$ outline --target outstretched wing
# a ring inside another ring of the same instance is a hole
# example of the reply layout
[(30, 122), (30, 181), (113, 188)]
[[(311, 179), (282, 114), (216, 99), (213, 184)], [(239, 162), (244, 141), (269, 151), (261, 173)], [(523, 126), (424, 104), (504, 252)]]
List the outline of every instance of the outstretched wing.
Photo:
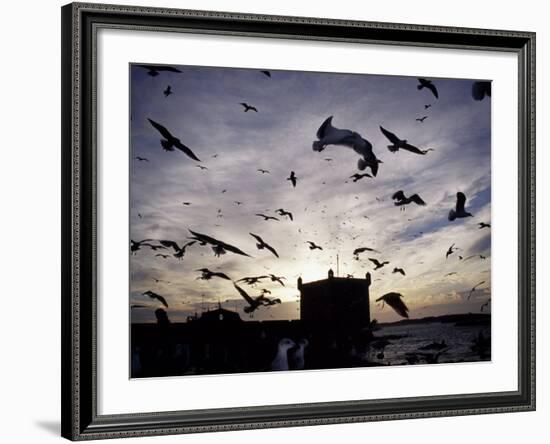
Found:
[(174, 146), (183, 152), (189, 157), (196, 161), (200, 162), (200, 159), (195, 155), (191, 149), (182, 143), (178, 140), (178, 141), (174, 143)]
[(408, 318), (408, 312), (409, 310), (405, 303), (402, 300), (402, 295), (398, 293), (392, 293), (387, 294), (382, 297), (385, 302), (392, 308), (396, 311), (396, 313), (403, 317)]
[(193, 231), (189, 229), (190, 233), (198, 240), (201, 242), (208, 243), (212, 245), (221, 247), (225, 250), (233, 253), (245, 256), (250, 257), (250, 256), (238, 248), (222, 241), (220, 241), (212, 237)]
[(399, 143), (401, 140), (393, 133), (380, 126), (380, 129), (383, 134), (387, 137), (390, 142), (395, 143)]
[(424, 155), (427, 153), (414, 146), (407, 143), (401, 146), (400, 145), (400, 149), (406, 150), (413, 153), (417, 154)]
[(368, 258), (369, 262), (370, 261), (377, 266), (378, 266), (382, 265), (380, 263), (377, 259), (373, 258)]
[(333, 116), (330, 116), (325, 120), (319, 128), (316, 134), (317, 138), (321, 139), (325, 136), (328, 131), (333, 128), (332, 123)]
[(253, 237), (261, 244), (265, 244), (265, 243), (261, 237), (252, 233), (248, 233)]
[(413, 194), (410, 198), (412, 201), (418, 205), (426, 205), (425, 201), (417, 194)]
[(179, 246), (175, 241), (167, 240), (159, 240), (159, 243), (164, 246), (168, 248), (173, 248), (176, 252), (180, 251), (180, 247)]
[(230, 280), (232, 279), (229, 276), (222, 272), (213, 272), (212, 275), (223, 279)]
[(162, 125), (152, 120), (152, 119), (149, 118), (147, 119), (151, 124), (164, 138), (169, 140), (173, 140), (174, 138), (168, 130)]
[(465, 194), (461, 192), (457, 192), (456, 212), (459, 213), (465, 212), (464, 211), (466, 199), (466, 198)]
[(266, 243), (264, 243), (265, 248), (269, 250), (271, 252), (278, 258), (279, 258), (279, 256), (275, 249), (268, 244)]
[(234, 283), (234, 287), (245, 300), (249, 305), (253, 306), (255, 305), (255, 301), (249, 296), (247, 292), (240, 287)]
[(438, 97), (438, 91), (434, 84), (430, 82), (426, 86), (433, 94), (437, 99)]
[(165, 307), (168, 307), (168, 304), (165, 298), (162, 296), (150, 290), (145, 292), (142, 294), (149, 296), (150, 298), (159, 300)]
[(399, 190), (392, 195), (392, 199), (395, 200), (405, 200), (405, 196), (403, 191), (401, 190)]

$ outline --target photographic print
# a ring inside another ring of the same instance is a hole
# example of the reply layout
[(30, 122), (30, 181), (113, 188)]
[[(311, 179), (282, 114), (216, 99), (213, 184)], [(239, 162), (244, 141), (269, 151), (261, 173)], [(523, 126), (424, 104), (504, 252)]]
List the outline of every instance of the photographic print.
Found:
[(130, 67), (130, 298), (131, 343), (128, 348), (131, 378), (406, 365), (474, 362), (491, 360), (491, 80), (294, 71), (133, 63)]

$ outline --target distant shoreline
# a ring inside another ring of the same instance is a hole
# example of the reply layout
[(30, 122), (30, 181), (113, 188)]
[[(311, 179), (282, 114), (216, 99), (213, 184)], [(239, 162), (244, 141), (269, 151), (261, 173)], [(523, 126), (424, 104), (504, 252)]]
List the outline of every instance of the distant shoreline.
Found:
[[(435, 316), (430, 316), (421, 318), (403, 319), (398, 321), (388, 322), (382, 322), (378, 323), (378, 327), (385, 327), (414, 324), (439, 322), (444, 323), (455, 323), (459, 326), (464, 325), (462, 326), (489, 324), (491, 321), (491, 314), (479, 313), (464, 313), (462, 314), (454, 314)], [(300, 319), (283, 319), (279, 320), (261, 320), (249, 321), (243, 320), (244, 323), (269, 323), (300, 322)], [(139, 323), (131, 323), (131, 326), (148, 325), (156, 325), (156, 322), (143, 322)], [(187, 322), (172, 322), (172, 325), (181, 325), (188, 324)]]

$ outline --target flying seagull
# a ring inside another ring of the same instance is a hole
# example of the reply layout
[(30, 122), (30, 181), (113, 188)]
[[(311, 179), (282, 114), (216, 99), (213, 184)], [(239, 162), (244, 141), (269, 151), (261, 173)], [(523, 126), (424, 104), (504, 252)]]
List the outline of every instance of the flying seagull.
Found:
[(214, 277), (218, 277), (226, 280), (230, 280), (232, 279), (225, 274), (226, 273), (219, 272), (215, 272), (211, 271), (207, 268), (202, 268), (195, 271), (199, 271), (203, 274), (197, 279), (205, 280), (209, 280), (213, 278)]
[(376, 303), (380, 301), (387, 303), (391, 308), (393, 308), (396, 313), (405, 318), (409, 318), (408, 313), (409, 309), (402, 300), (403, 296), (399, 293), (394, 292), (390, 292), (376, 299)]
[(181, 247), (174, 241), (170, 240), (159, 240), (160, 243), (165, 247), (169, 248), (173, 248), (175, 252), (173, 256), (181, 260), (185, 254), (187, 246), (188, 247), (196, 243), (196, 241), (192, 241), (188, 242)]
[(321, 152), (329, 145), (345, 146), (352, 149), (362, 157), (358, 161), (358, 169), (362, 171), (369, 167), (373, 176), (377, 175), (379, 163), (383, 163), (375, 155), (372, 150), (372, 144), (358, 133), (348, 129), (339, 129), (331, 125), (333, 116), (329, 116), (323, 123), (318, 130), (316, 134), (318, 140), (314, 141), (312, 145), (314, 151)]
[(430, 104), (425, 104), (424, 106), (424, 110), (425, 108), (426, 110), (430, 108), (432, 105)]
[(392, 144), (387, 146), (388, 150), (393, 153), (397, 152), (399, 149), (406, 150), (413, 153), (421, 155), (425, 155), (429, 150), (422, 150), (414, 146), (409, 144), (406, 139), (401, 139), (391, 132), (380, 126), (381, 131)]
[(446, 253), (446, 259), (447, 259), (449, 255), (453, 254), (457, 249), (458, 248), (454, 248), (454, 244), (455, 246), (454, 242), (448, 249)]
[(477, 287), (485, 283), (485, 281), (481, 281), (473, 287), (470, 291), (467, 299), (469, 300), (474, 292), (477, 290)]
[(250, 277), (245, 277), (238, 280), (235, 282), (244, 282), (248, 285), (254, 285), (259, 282), (260, 282), (260, 280), (268, 278), (270, 276), (264, 275), (260, 276)]
[(256, 239), (258, 243), (256, 245), (259, 250), (266, 249), (268, 250), (278, 258), (279, 256), (275, 249), (268, 244), (259, 236), (252, 233), (248, 233)]
[(183, 72), (176, 68), (170, 66), (162, 65), (136, 65), (139, 67), (147, 70), (148, 75), (153, 77), (157, 76), (162, 72), (170, 72), (179, 73)]
[(200, 161), (200, 159), (192, 152), (190, 148), (182, 144), (180, 140), (172, 135), (165, 127), (149, 118), (148, 120), (151, 124), (163, 137), (160, 142), (162, 146), (165, 151), (174, 151), (174, 148), (177, 148), (183, 152), (189, 157), (196, 161)]
[(150, 242), (154, 240), (152, 239), (145, 239), (141, 241), (137, 241), (131, 240), (130, 252), (134, 253), (139, 250), (143, 246), (149, 246), (151, 245), (146, 242)]
[(273, 299), (267, 298), (264, 293), (263, 293), (256, 297), (252, 297), (243, 289), (234, 283), (234, 287), (245, 300), (249, 305), (243, 309), (246, 313), (252, 313), (261, 306), (270, 306), (276, 304), (280, 304), (281, 302), (280, 298)]
[(141, 162), (144, 161), (148, 162), (150, 161), (146, 158), (138, 156), (136, 156), (135, 159)]
[(162, 296), (150, 290), (149, 290), (141, 294), (149, 296), (152, 299), (156, 299), (162, 303), (165, 307), (168, 307), (168, 304), (165, 298)]
[(353, 182), (356, 182), (365, 177), (373, 178), (372, 177), (370, 174), (366, 173), (364, 173), (362, 174), (356, 173), (348, 178), (353, 179)]
[(458, 218), (473, 217), (471, 213), (465, 211), (466, 198), (465, 194), (461, 192), (457, 192), (456, 196), (457, 198), (456, 204), (456, 208), (450, 210), (448, 217), (448, 221), (453, 221)]
[(426, 118), (427, 120), (428, 116), (424, 116), (420, 118), (416, 118), (415, 120), (421, 123), (423, 123)]
[(253, 106), (243, 102), (239, 103), (244, 107), (244, 112), (253, 111), (257, 113), (258, 112), (257, 108)]
[(293, 216), (291, 212), (287, 211), (283, 210), (285, 209), (279, 208), (281, 209), (277, 209), (276, 212), (277, 213), (281, 216), (283, 217), (286, 216), (292, 221), (293, 221)]
[(271, 74), (270, 71), (266, 70), (261, 70), (260, 72), (266, 76), (267, 77), (271, 78)]
[(170, 256), (166, 254), (161, 254), (159, 253), (154, 256), (156, 257), (160, 257), (164, 259), (166, 259)]
[(433, 94), (437, 99), (438, 97), (438, 92), (435, 86), (432, 81), (422, 78), (418, 78), (419, 84), (417, 85), (417, 89), (420, 90), (424, 88), (428, 88)]
[(214, 252), (215, 256), (219, 257), (221, 255), (225, 254), (229, 251), (235, 254), (251, 257), (249, 255), (238, 248), (222, 241), (216, 239), (207, 235), (196, 232), (189, 229), (190, 233), (193, 235), (193, 239), (197, 240), (202, 245), (210, 244)]
[(310, 244), (309, 245), (310, 250), (314, 250), (316, 249), (323, 250), (323, 248), (315, 244), (315, 243), (311, 241), (307, 241), (305, 242)]
[(257, 171), (262, 173), (263, 174), (267, 174), (265, 173), (269, 174), (270, 172), (269, 170), (261, 169), (257, 169)]
[(486, 97), (491, 97), (491, 82), (487, 81), (475, 81), (472, 85), (472, 91), (471, 91), (473, 99), (477, 101), (481, 101)]
[(444, 277), (455, 275), (458, 273), (456, 272), (450, 272), (446, 274), (445, 273)]
[(406, 275), (404, 269), (402, 268), (395, 267), (392, 272), (392, 274), (399, 273), (400, 273), (404, 276)]
[(197, 164), (196, 166), (195, 164), (196, 167), (201, 169), (202, 170), (207, 170), (209, 169), (205, 166)]
[(491, 228), (491, 224), (489, 223), (480, 222), (479, 224), (478, 222), (479, 228), (480, 229), (487, 228)]
[(173, 94), (172, 89), (170, 85), (169, 84), (163, 92), (164, 96), (167, 97), (172, 94)]
[(389, 264), (389, 261), (387, 261), (379, 262), (377, 259), (373, 258), (368, 258), (368, 260), (372, 262), (375, 266), (374, 270), (377, 270), (381, 268), (385, 265)]
[(296, 188), (297, 178), (294, 171), (291, 171), (290, 175), (286, 180), (292, 181), (291, 182), (294, 188), (295, 186)]
[(426, 204), (424, 200), (417, 194), (414, 194), (408, 197), (405, 196), (403, 191), (400, 190), (393, 194), (392, 199), (395, 200), (394, 205), (399, 206), (407, 205), (413, 202), (418, 205), (425, 206)]
[(276, 217), (272, 216), (268, 216), (260, 213), (258, 213), (254, 215), (260, 217), (264, 218), (264, 221), (272, 220), (279, 221), (281, 220)]
[(368, 247), (358, 247), (360, 248), (356, 248), (353, 252), (353, 255), (357, 258), (355, 259), (359, 259), (359, 254), (367, 251), (370, 252), (380, 253), (380, 252), (372, 248)]
[(273, 274), (269, 274), (269, 276), (272, 282), (277, 282), (282, 286), (284, 287), (285, 285), (283, 282), (283, 280), (286, 280), (286, 278), (282, 276), (277, 276)]

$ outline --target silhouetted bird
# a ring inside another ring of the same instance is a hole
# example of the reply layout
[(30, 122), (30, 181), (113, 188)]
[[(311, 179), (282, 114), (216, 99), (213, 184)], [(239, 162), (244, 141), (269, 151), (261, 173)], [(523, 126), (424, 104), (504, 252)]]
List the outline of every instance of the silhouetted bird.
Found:
[(182, 202), (182, 205), (186, 206), (190, 206), (191, 204), (191, 202)]
[(424, 107), (426, 110), (430, 108), (432, 105), (430, 104), (425, 104)]
[(390, 292), (376, 299), (376, 302), (382, 301), (386, 303), (398, 314), (403, 317), (408, 318), (408, 313), (409, 309), (402, 300), (403, 296), (399, 293), (394, 292)]
[(200, 277), (196, 279), (206, 280), (210, 280), (214, 277), (218, 277), (227, 280), (232, 280), (229, 276), (224, 273), (220, 272), (215, 272), (211, 271), (207, 268), (202, 268), (195, 271), (199, 271), (202, 273)]
[(269, 174), (271, 172), (268, 170), (263, 169), (259, 169), (257, 171), (262, 173), (263, 174), (267, 174), (265, 173)]
[(473, 217), (471, 213), (465, 211), (466, 198), (465, 194), (461, 192), (457, 192), (456, 197), (457, 195), (456, 205), (455, 209), (451, 209), (448, 216), (448, 221), (453, 221), (458, 218)]
[(292, 221), (293, 221), (293, 217), (292, 213), (281, 208), (279, 209), (277, 209), (276, 212), (277, 213), (281, 216), (283, 217), (286, 216)]
[(372, 177), (370, 174), (366, 173), (364, 173), (362, 174), (356, 173), (348, 178), (353, 179), (353, 182), (356, 182), (365, 177), (373, 178)]
[(278, 258), (279, 256), (275, 249), (268, 244), (259, 236), (252, 233), (248, 233), (258, 241), (256, 245), (259, 250), (266, 249), (268, 250)]
[(264, 222), (265, 221), (271, 220), (280, 221), (277, 217), (272, 216), (268, 216), (260, 213), (258, 213), (254, 215), (260, 217), (264, 218)]
[(262, 294), (254, 298), (249, 295), (246, 291), (234, 283), (234, 286), (239, 293), (245, 300), (249, 305), (243, 309), (246, 313), (251, 313), (261, 306), (268, 306), (281, 303), (281, 299), (271, 299), (266, 297)]
[(454, 248), (454, 244), (455, 246), (454, 242), (448, 249), (446, 253), (446, 259), (447, 259), (449, 255), (453, 254), (457, 249), (458, 248)]
[(136, 65), (139, 67), (147, 70), (148, 72), (147, 74), (153, 77), (158, 76), (160, 72), (169, 72), (180, 73), (182, 72), (178, 69), (170, 66), (162, 65)]
[(175, 148), (179, 149), (189, 157), (196, 161), (200, 161), (200, 159), (192, 152), (190, 148), (182, 144), (180, 140), (172, 135), (165, 127), (158, 123), (150, 119), (148, 119), (152, 126), (165, 138), (160, 141), (162, 146), (165, 151), (174, 151), (174, 147)]
[(417, 89), (420, 90), (424, 88), (426, 88), (430, 90), (437, 99), (438, 97), (438, 92), (435, 86), (432, 81), (422, 78), (418, 78), (419, 84), (417, 85)]
[(166, 89), (163, 92), (164, 96), (167, 97), (172, 94), (173, 94), (172, 89), (170, 85), (168, 85)]
[(202, 170), (207, 170), (209, 169), (205, 166), (201, 165), (195, 165), (196, 167), (201, 169)]
[(131, 240), (131, 244), (130, 249), (132, 253), (134, 253), (139, 250), (143, 246), (149, 246), (151, 245), (146, 242), (150, 242), (154, 240), (152, 239), (144, 239), (146, 240), (139, 241), (135, 241)]
[(202, 245), (210, 244), (214, 252), (215, 256), (219, 257), (221, 255), (226, 254), (227, 251), (240, 255), (250, 257), (249, 255), (238, 248), (222, 241), (216, 239), (207, 235), (196, 232), (189, 229), (190, 233), (193, 235), (193, 239), (197, 240)]
[(353, 255), (357, 258), (355, 259), (359, 259), (359, 254), (367, 251), (370, 252), (380, 253), (380, 252), (372, 248), (368, 247), (358, 247), (360, 248), (356, 248), (353, 252)]
[(408, 143), (406, 139), (401, 139), (391, 132), (380, 126), (381, 131), (392, 144), (387, 146), (388, 150), (393, 153), (394, 153), (401, 149), (406, 150), (413, 153), (421, 155), (425, 155), (429, 150), (422, 150)]
[(148, 162), (150, 161), (146, 158), (138, 156), (136, 156), (135, 159), (141, 162), (144, 161)]
[(424, 116), (421, 118), (416, 118), (415, 120), (421, 123), (423, 123), (426, 118), (427, 120), (428, 116)]
[(471, 91), (473, 99), (477, 101), (481, 101), (486, 97), (491, 97), (491, 81), (477, 81), (472, 83), (472, 91)]
[(252, 111), (257, 112), (258, 112), (257, 108), (253, 106), (243, 102), (241, 103), (240, 103), (244, 108), (244, 112)]
[(174, 241), (170, 240), (159, 240), (160, 243), (165, 247), (169, 248), (173, 248), (175, 252), (173, 256), (179, 259), (183, 258), (185, 254), (186, 250), (186, 248), (196, 243), (195, 242), (195, 241), (188, 242), (181, 247)]
[(271, 74), (270, 71), (266, 70), (261, 70), (260, 72), (266, 76), (267, 77), (271, 78)]
[(480, 229), (487, 228), (491, 228), (491, 224), (482, 222), (480, 222), (479, 224), (478, 222), (479, 228)]
[(486, 307), (487, 309), (489, 304), (490, 304), (491, 298), (489, 298), (486, 302), (481, 305), (480, 310), (482, 313)]
[(399, 206), (407, 205), (411, 203), (414, 203), (421, 206), (425, 206), (426, 204), (424, 200), (417, 194), (414, 194), (408, 197), (405, 196), (403, 191), (400, 190), (393, 194), (392, 199), (395, 200), (394, 205)]
[(323, 123), (318, 130), (316, 134), (318, 140), (314, 141), (312, 145), (314, 151), (321, 152), (329, 145), (345, 146), (352, 149), (362, 157), (358, 161), (358, 169), (362, 171), (370, 167), (373, 176), (377, 175), (379, 163), (383, 163), (374, 154), (372, 148), (372, 144), (358, 133), (348, 129), (339, 129), (331, 125), (333, 116), (329, 116)]
[(161, 258), (166, 259), (170, 256), (166, 254), (156, 254), (155, 257), (163, 257)]
[(485, 281), (481, 281), (473, 287), (470, 291), (467, 299), (469, 300), (470, 299), (472, 294), (477, 290), (477, 287), (485, 283)]
[(444, 277), (455, 275), (458, 273), (456, 272), (450, 272), (446, 274), (445, 273)]
[(248, 285), (254, 285), (258, 283), (263, 279), (265, 279), (269, 277), (270, 276), (264, 275), (260, 276), (250, 277), (245, 277), (238, 280), (235, 282), (244, 282)]
[(277, 276), (273, 274), (269, 274), (269, 276), (272, 282), (278, 282), (281, 286), (285, 286), (285, 283), (284, 285), (283, 280), (286, 280), (286, 278), (281, 276)]
[(292, 181), (291, 182), (294, 188), (295, 186), (296, 188), (297, 178), (294, 171), (291, 171), (290, 175), (286, 180)]
[(149, 290), (141, 294), (148, 296), (152, 299), (156, 299), (160, 302), (166, 307), (168, 307), (168, 304), (165, 298), (162, 296), (150, 290)]
[(309, 243), (309, 249), (311, 250), (320, 249), (318, 250), (323, 250), (323, 248), (315, 244), (314, 242), (310, 241), (306, 241), (306, 243)]
[(385, 265), (389, 264), (391, 262), (387, 261), (379, 262), (377, 259), (373, 258), (368, 258), (368, 260), (372, 262), (375, 266), (374, 270), (377, 270), (381, 268)]
[(395, 267), (392, 272), (393, 273), (400, 273), (404, 276), (406, 275), (404, 270), (402, 269), (404, 268), (401, 268)]

